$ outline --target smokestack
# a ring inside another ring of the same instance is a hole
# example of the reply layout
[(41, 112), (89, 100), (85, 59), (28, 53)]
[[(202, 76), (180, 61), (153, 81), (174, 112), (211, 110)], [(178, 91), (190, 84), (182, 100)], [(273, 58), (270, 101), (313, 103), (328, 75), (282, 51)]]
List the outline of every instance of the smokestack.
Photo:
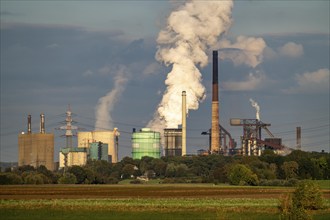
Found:
[(40, 116), (40, 133), (43, 134), (45, 133), (45, 117), (43, 113), (41, 113)]
[(186, 115), (187, 117), (186, 112), (186, 91), (182, 91), (182, 156), (186, 155)]
[(211, 131), (211, 153), (219, 153), (220, 149), (219, 128), (219, 108), (218, 87), (218, 51), (213, 51), (213, 67), (212, 88), (212, 117), (211, 126), (212, 124)]
[(30, 134), (32, 133), (31, 124), (31, 115), (28, 115), (28, 122), (27, 129), (27, 133)]
[(301, 150), (301, 127), (296, 127), (296, 145), (297, 143), (296, 148), (297, 150)]

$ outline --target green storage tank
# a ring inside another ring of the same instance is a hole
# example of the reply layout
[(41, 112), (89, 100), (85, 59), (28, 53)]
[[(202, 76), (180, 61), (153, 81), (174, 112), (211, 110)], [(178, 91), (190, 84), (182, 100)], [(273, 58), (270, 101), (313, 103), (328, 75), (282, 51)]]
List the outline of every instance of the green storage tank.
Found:
[(149, 128), (143, 128), (138, 132), (137, 133), (134, 129), (133, 131), (132, 138), (132, 155), (133, 159), (140, 159), (145, 156), (147, 156), (155, 158), (160, 158), (160, 132), (157, 132), (153, 131)]

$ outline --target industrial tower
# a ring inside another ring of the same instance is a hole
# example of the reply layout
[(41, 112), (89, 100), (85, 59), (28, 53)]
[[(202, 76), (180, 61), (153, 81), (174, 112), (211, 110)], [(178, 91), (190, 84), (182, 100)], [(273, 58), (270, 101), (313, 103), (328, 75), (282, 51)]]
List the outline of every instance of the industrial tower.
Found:
[(64, 166), (67, 167), (68, 165), (68, 155), (71, 150), (72, 148), (73, 150), (73, 142), (72, 140), (74, 135), (73, 130), (77, 130), (78, 128), (78, 127), (73, 125), (72, 114), (71, 109), (69, 104), (66, 113), (66, 118), (64, 122), (66, 124), (58, 129), (62, 130), (66, 130), (65, 135), (61, 135), (64, 136), (66, 139), (66, 150), (62, 150), (62, 152), (64, 155)]

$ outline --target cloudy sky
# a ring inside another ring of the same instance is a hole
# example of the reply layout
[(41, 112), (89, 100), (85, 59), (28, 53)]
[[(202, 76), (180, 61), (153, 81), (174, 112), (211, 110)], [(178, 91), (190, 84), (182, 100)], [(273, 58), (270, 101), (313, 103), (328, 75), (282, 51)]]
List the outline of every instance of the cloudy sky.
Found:
[[(167, 57), (170, 48), (178, 46), (192, 35), (207, 56), (197, 57), (195, 65), (202, 76), (199, 80), (202, 94), (197, 101), (198, 109), (189, 111), (187, 122), (187, 153), (196, 153), (196, 149), (207, 149), (209, 138), (200, 134), (211, 127), (211, 78), (212, 66), (210, 62), (213, 48), (219, 50), (220, 114), (221, 123), (239, 143), (243, 128), (229, 125), (229, 118), (255, 118), (255, 111), (250, 102), (251, 98), (259, 104), (261, 121), (272, 124), (268, 129), (288, 147), (295, 148), (295, 127), (302, 126), (302, 149), (308, 151), (329, 151), (329, 1), (235, 1), (232, 8), (219, 9), (220, 14), (209, 13), (199, 4), (191, 10), (192, 17), (207, 17), (200, 24), (174, 16), (174, 12), (190, 10), (184, 1), (1, 1), (1, 131), (0, 162), (18, 161), (18, 134), (26, 129), (27, 114), (32, 114), (33, 132), (38, 132), (39, 115), (42, 111), (46, 117), (46, 132), (55, 132), (55, 160), (57, 160), (59, 149), (64, 146), (63, 132), (55, 129), (65, 120), (65, 112), (69, 103), (78, 127), (87, 130), (118, 127), (120, 133), (119, 157), (131, 156), (131, 128), (142, 128), (152, 121), (164, 94), (168, 91), (165, 81), (174, 64), (178, 62), (173, 56)], [(216, 16), (225, 19), (224, 14), (230, 18), (225, 24), (217, 23)], [(212, 39), (206, 38), (221, 27)]]

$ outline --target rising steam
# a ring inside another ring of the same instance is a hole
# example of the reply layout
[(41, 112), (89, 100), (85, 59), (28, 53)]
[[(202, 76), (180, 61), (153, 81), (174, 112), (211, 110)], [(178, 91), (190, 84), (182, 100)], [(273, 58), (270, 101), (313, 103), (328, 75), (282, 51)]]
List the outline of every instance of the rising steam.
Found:
[(114, 78), (114, 88), (104, 96), (99, 99), (98, 101), (98, 105), (96, 106), (96, 110), (95, 114), (96, 118), (95, 129), (98, 130), (106, 130), (113, 129), (114, 125), (113, 126), (113, 121), (111, 115), (112, 110), (113, 110), (116, 103), (121, 94), (125, 89), (126, 84), (128, 80), (127, 76), (127, 72), (125, 67), (120, 67), (116, 74)]
[(256, 119), (259, 120), (260, 120), (260, 107), (256, 101), (254, 101), (251, 97), (249, 100), (251, 103), (252, 107), (254, 107), (256, 111)]
[(231, 60), (235, 65), (239, 65), (244, 64), (250, 66), (254, 68), (258, 65), (263, 61), (263, 52), (267, 45), (265, 41), (261, 38), (250, 37), (242, 36), (237, 36), (236, 42), (232, 43), (226, 39), (221, 40), (219, 45), (221, 49), (220, 54), (221, 59), (227, 59)]
[(172, 65), (172, 69), (168, 74), (166, 81), (167, 88), (159, 105), (154, 117), (147, 126), (158, 130), (164, 128), (174, 128), (182, 123), (181, 112), (181, 95), (182, 91), (186, 91), (187, 111), (198, 109), (200, 103), (205, 97), (205, 87), (201, 84), (202, 76), (197, 67), (198, 66), (203, 67), (207, 65), (208, 61), (208, 57), (206, 53), (211, 47), (217, 44), (219, 36), (228, 30), (231, 24), (231, 13), (233, 5), (233, 1), (188, 1), (170, 14), (168, 19), (166, 28), (160, 31), (157, 41), (159, 45), (156, 55), (156, 59), (168, 66)]

